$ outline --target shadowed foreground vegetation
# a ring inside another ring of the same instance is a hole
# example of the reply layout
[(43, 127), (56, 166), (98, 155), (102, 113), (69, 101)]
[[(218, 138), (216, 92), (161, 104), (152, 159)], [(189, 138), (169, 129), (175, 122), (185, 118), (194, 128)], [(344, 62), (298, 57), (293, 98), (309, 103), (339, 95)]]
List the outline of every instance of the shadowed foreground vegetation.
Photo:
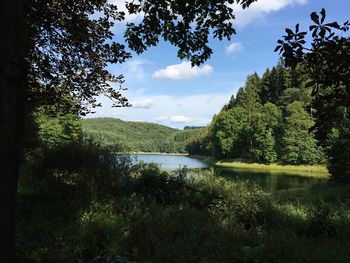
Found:
[(350, 192), (349, 186), (343, 186), (328, 184), (317, 186), (307, 192), (283, 192), (274, 195), (264, 192), (256, 186), (240, 182), (228, 182), (209, 171), (196, 172), (183, 169), (172, 172), (161, 171), (156, 165), (148, 164), (133, 165), (127, 156), (114, 157), (109, 148), (102, 147), (91, 141), (83, 139), (78, 143), (66, 143), (59, 146), (41, 149), (30, 155), (22, 168), (22, 175), (20, 180), (17, 249), (21, 257), (47, 263), (54, 255), (73, 255), (84, 263), (96, 257), (94, 262), (126, 262), (130, 261), (143, 262), (349, 262), (350, 258)]

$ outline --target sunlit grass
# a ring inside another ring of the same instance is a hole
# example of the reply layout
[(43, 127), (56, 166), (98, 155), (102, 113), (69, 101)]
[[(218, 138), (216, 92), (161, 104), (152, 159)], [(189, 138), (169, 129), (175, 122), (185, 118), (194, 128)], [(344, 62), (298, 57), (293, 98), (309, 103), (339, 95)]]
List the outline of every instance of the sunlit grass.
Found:
[(316, 165), (291, 165), (269, 164), (247, 163), (234, 161), (230, 162), (226, 161), (215, 161), (215, 166), (219, 167), (228, 168), (243, 169), (258, 170), (262, 170), (270, 172), (292, 172), (298, 175), (313, 177), (322, 178), (328, 178), (329, 176), (326, 166)]
[(191, 155), (190, 157), (197, 158), (211, 165), (221, 168), (228, 168), (240, 170), (245, 171), (243, 170), (248, 170), (254, 172), (262, 172), (262, 171), (270, 173), (292, 173), (293, 175), (297, 175), (309, 177), (322, 178), (327, 179), (329, 178), (329, 174), (326, 166), (320, 165), (285, 165), (273, 163), (274, 164), (263, 164), (255, 163), (239, 159), (229, 160), (216, 160), (215, 158), (208, 156)]

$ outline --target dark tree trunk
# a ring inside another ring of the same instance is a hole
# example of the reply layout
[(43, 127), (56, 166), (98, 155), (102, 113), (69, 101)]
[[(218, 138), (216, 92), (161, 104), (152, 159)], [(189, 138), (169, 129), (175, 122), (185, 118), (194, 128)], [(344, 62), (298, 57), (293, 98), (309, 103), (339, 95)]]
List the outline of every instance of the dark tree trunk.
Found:
[(15, 262), (15, 240), (16, 204), (17, 186), (24, 122), (27, 84), (26, 79), (26, 72), (25, 55), (26, 49), (24, 0), (1, 0), (0, 3), (0, 166), (0, 252), (0, 262), (3, 263)]

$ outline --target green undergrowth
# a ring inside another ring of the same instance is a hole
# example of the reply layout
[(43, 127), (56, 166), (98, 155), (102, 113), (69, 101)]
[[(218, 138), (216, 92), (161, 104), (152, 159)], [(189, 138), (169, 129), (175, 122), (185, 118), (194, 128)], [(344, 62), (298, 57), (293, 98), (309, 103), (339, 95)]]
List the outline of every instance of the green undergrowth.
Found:
[(167, 173), (154, 164), (141, 164), (133, 165), (127, 156), (116, 157), (102, 147), (89, 143), (84, 144), (67, 145), (57, 149), (46, 150), (29, 159), (22, 171), (19, 193), (18, 210), (18, 254), (25, 258), (45, 262), (45, 258), (56, 253), (74, 254), (83, 262), (88, 262), (92, 257), (100, 256), (103, 262), (109, 262), (118, 255), (125, 262), (254, 262), (350, 262), (350, 186), (326, 183), (315, 186), (308, 191), (281, 193), (273, 195), (265, 192), (257, 186), (241, 182), (226, 181), (209, 171), (197, 173), (183, 169)]

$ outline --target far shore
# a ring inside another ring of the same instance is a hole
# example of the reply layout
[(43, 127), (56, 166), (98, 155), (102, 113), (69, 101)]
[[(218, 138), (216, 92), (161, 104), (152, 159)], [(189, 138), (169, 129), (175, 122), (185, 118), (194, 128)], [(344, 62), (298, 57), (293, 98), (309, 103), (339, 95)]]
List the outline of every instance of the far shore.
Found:
[(120, 154), (139, 155), (153, 155), (176, 156), (186, 156), (198, 159), (210, 165), (215, 166), (221, 168), (230, 168), (240, 170), (246, 170), (265, 171), (271, 173), (292, 172), (296, 174), (301, 176), (321, 178), (325, 179), (329, 178), (329, 174), (326, 166), (322, 165), (287, 165), (274, 163), (270, 164), (264, 164), (251, 162), (246, 160), (238, 159), (234, 159), (226, 160), (228, 159), (220, 160), (214, 158), (214, 157), (202, 155), (191, 155), (187, 153), (175, 153), (153, 152), (127, 152)]
[(189, 156), (189, 154), (187, 153), (172, 153), (156, 152), (127, 152), (125, 153), (120, 153), (122, 154), (137, 155), (135, 154), (140, 155), (160, 155), (177, 156)]
[(263, 164), (251, 162), (244, 160), (239, 159), (225, 160), (218, 160), (210, 156), (192, 155), (192, 157), (197, 158), (207, 163), (220, 168), (230, 168), (244, 170), (257, 170), (271, 172), (291, 172), (305, 176), (323, 178), (329, 178), (329, 174), (326, 166), (322, 165), (287, 165), (274, 163), (270, 164)]

